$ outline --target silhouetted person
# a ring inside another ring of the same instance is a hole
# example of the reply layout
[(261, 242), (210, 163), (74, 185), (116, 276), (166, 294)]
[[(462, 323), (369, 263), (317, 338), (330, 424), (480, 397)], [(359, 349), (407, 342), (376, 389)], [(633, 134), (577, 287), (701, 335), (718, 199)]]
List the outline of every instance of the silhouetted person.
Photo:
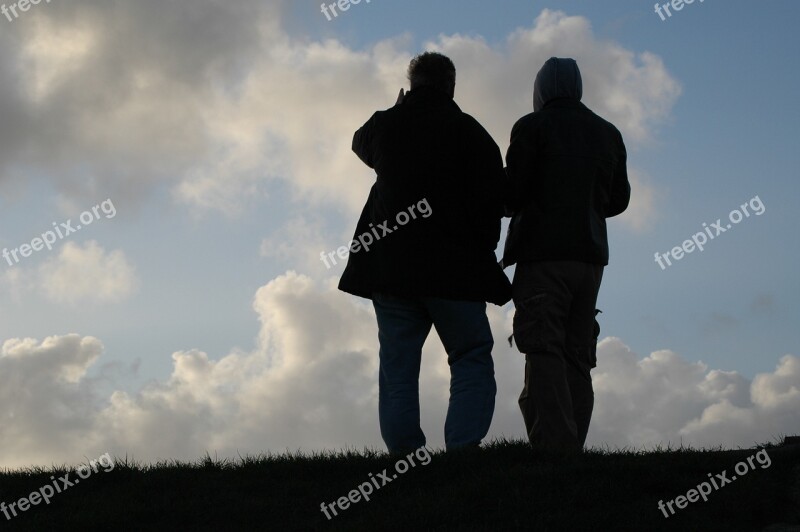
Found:
[[(498, 146), (476, 120), (461, 111), (454, 101), (455, 67), (450, 59), (438, 53), (426, 53), (412, 59), (408, 71), (411, 91), (404, 95), (402, 89), (396, 106), (376, 113), (354, 134), (353, 151), (378, 174), (357, 226), (348, 261), (338, 288), (355, 295), (372, 299), (377, 318), (380, 347), (379, 410), (381, 434), (390, 452), (401, 452), (422, 447), (427, 441), (420, 427), (419, 380), (422, 347), (433, 325), (448, 355), (451, 374), (449, 406), (444, 430), (447, 449), (478, 446), (488, 432), (494, 409), (496, 389), (492, 355), (493, 339), (486, 313), (486, 301), (501, 305), (511, 299), (510, 283), (496, 262), (494, 251), (498, 243), (503, 212), (502, 190), (503, 162)], [(373, 239), (368, 251), (362, 243)]]
[(513, 214), (502, 265), (517, 264), (513, 282), (513, 297), (516, 308), (513, 324), (514, 335), (518, 348), (526, 357), (525, 384), (519, 400), (529, 439), (534, 446), (574, 450), (583, 448), (589, 427), (594, 401), (590, 370), (596, 366), (596, 346), (599, 327), (595, 320), (595, 307), (604, 268), (609, 259), (606, 219), (622, 213), (629, 205), (630, 189), (626, 168), (626, 150), (620, 133), (612, 124), (597, 116), (581, 103), (582, 83), (580, 72), (574, 59), (550, 58), (537, 74), (534, 87), (534, 112), (521, 118), (513, 128), (506, 161), (509, 186), (507, 206)]

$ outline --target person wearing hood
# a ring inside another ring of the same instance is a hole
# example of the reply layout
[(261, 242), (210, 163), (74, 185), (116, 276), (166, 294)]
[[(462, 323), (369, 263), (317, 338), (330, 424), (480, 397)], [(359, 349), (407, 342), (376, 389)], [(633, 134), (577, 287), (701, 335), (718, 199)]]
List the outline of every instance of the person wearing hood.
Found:
[(516, 310), (513, 320), (513, 338), (526, 359), (524, 387), (518, 401), (532, 446), (569, 450), (583, 449), (595, 403), (590, 370), (596, 366), (596, 345), (599, 332), (595, 307), (604, 269), (609, 260), (606, 219), (621, 214), (628, 207), (631, 191), (626, 168), (626, 149), (621, 135), (615, 126), (596, 115), (582, 103), (582, 78), (575, 59), (553, 58), (547, 60), (536, 76), (533, 95), (534, 112), (523, 117), (514, 125), (506, 158), (507, 176), (506, 214), (512, 216), (502, 262), (503, 268), (517, 263), (512, 290)]

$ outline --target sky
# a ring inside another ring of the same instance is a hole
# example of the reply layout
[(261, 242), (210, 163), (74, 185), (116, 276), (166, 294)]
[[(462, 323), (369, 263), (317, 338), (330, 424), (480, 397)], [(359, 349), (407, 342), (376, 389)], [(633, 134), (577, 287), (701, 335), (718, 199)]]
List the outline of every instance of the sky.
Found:
[[(626, 142), (633, 193), (629, 210), (609, 223), (611, 256), (599, 295), (601, 333), (594, 376), (595, 410), (587, 446), (650, 449), (658, 445), (737, 448), (773, 441), (800, 428), (800, 287), (795, 276), (798, 262), (799, 70), (793, 67), (800, 5), (789, 0), (693, 2), (661, 19), (652, 2), (530, 1), (364, 1), (328, 19), (317, 1), (243, 0), (52, 1), (0, 16), (0, 248), (9, 253), (0, 257), (0, 468), (73, 462), (105, 453), (148, 461), (302, 450), (382, 448), (377, 419), (377, 328), (371, 303), (336, 290), (344, 263), (327, 268), (319, 256), (348, 243), (375, 175), (349, 150), (353, 133), (376, 111), (393, 105), (412, 56), (429, 49), (450, 55), (457, 69), (456, 103), (483, 124), (505, 154), (513, 122), (531, 111), (535, 73), (550, 56), (575, 57), (583, 73), (585, 104), (619, 128)], [(523, 356), (503, 340), (511, 333), (513, 306), (488, 306), (499, 395), (489, 438), (524, 438), (524, 427), (516, 401), (522, 386)], [(443, 345), (433, 333), (425, 345), (421, 382), (422, 423), (430, 446), (442, 447), (449, 378)]]

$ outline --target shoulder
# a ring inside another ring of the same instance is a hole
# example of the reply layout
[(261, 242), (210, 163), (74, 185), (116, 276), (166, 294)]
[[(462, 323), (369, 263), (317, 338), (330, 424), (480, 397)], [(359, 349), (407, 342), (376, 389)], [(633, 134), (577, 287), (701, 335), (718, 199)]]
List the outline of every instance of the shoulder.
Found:
[(535, 127), (535, 125), (547, 117), (541, 112), (537, 113), (533, 112), (523, 116), (517, 120), (512, 129), (512, 133), (515, 131), (521, 131), (528, 128)]
[(397, 122), (398, 118), (397, 110), (394, 107), (386, 110), (381, 110), (374, 112), (372, 116), (363, 125), (360, 131), (368, 132), (372, 133), (379, 132), (387, 128), (391, 128), (393, 123)]
[(527, 138), (532, 136), (537, 129), (541, 129), (542, 125), (547, 121), (548, 117), (544, 111), (540, 111), (538, 112), (533, 112), (525, 115), (516, 121), (511, 130), (511, 137), (512, 141), (519, 138), (523, 137)]
[(586, 110), (593, 118), (597, 124), (601, 127), (605, 129), (609, 136), (622, 141), (622, 136), (619, 130), (614, 124), (600, 116), (595, 113), (587, 107)]
[(392, 117), (392, 116), (397, 114), (394, 107), (389, 109), (376, 111), (371, 117), (369, 121), (373, 123), (383, 121)]
[(462, 111), (458, 111), (460, 119), (464, 125), (476, 131), (485, 132), (485, 128), (481, 125), (479, 121), (469, 114)]
[(459, 110), (460, 119), (465, 131), (469, 133), (469, 135), (485, 141), (490, 141), (495, 144), (494, 140), (488, 132), (479, 121), (469, 114)]

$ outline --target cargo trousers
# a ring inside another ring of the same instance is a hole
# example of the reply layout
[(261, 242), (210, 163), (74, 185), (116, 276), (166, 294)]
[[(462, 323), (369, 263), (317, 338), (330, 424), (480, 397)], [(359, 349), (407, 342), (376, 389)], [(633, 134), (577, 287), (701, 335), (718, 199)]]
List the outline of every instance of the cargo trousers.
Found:
[(519, 350), (525, 354), (525, 384), (518, 401), (523, 417), (529, 442), (536, 447), (567, 450), (581, 450), (586, 439), (594, 405), (594, 396), (590, 370), (596, 366), (596, 345), (599, 332), (595, 306), (605, 266), (575, 261), (520, 262), (517, 266), (513, 282), (513, 297), (516, 309), (513, 321), (513, 336)]

